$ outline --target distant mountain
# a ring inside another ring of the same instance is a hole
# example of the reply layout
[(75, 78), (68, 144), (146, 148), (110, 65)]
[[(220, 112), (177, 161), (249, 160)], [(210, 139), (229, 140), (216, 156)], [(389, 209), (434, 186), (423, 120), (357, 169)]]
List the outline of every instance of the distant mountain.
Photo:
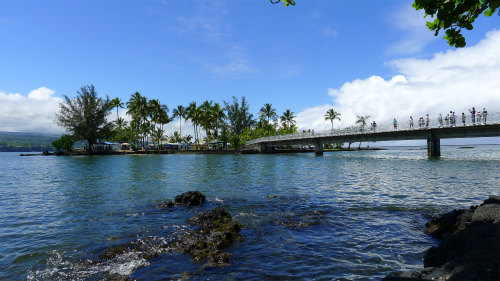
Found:
[(60, 138), (60, 135), (52, 134), (33, 133), (15, 132), (0, 132), (0, 152), (23, 152), (38, 151), (53, 150), (52, 143), (56, 139)]

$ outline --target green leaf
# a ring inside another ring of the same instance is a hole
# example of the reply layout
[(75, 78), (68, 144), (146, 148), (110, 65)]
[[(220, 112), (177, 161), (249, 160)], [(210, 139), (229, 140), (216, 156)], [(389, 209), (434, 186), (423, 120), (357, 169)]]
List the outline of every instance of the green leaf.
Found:
[(485, 11), (484, 14), (484, 15), (488, 17), (494, 14), (495, 10), (493, 9), (489, 9)]

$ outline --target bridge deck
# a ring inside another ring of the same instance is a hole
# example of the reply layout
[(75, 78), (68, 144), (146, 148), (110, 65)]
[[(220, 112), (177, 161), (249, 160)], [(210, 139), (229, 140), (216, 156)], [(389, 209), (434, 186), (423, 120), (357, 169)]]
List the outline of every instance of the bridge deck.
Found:
[(500, 124), (493, 124), (469, 126), (462, 126), (439, 128), (388, 131), (378, 132), (367, 131), (347, 132), (344, 134), (336, 134), (318, 133), (314, 135), (311, 133), (307, 133), (281, 136), (277, 136), (259, 139), (248, 142), (249, 145), (264, 143), (270, 145), (288, 145), (313, 144), (318, 141), (322, 143), (355, 142), (389, 141), (400, 140), (405, 140), (428, 139), (430, 133), (434, 134), (434, 137), (438, 139), (457, 138), (486, 137), (500, 136)]

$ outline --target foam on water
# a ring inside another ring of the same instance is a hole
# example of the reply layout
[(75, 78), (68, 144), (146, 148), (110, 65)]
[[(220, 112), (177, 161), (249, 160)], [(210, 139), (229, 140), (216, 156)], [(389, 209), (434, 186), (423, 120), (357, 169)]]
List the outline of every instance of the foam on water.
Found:
[(109, 273), (113, 274), (117, 274), (127, 276), (132, 274), (134, 270), (140, 267), (149, 265), (149, 262), (146, 261), (146, 259), (138, 257), (143, 253), (139, 252), (130, 252), (118, 256), (114, 259), (107, 269), (108, 269)]
[[(424, 233), (424, 225), (433, 214), (479, 204), (491, 194), (498, 194), (500, 159), (500, 146), (478, 146), (466, 150), (443, 146), (441, 160), (428, 160), (425, 150), (391, 149), (386, 151), (328, 152), (321, 158), (311, 154), (267, 155), (172, 155), (81, 157), (20, 157), (16, 154), (0, 154), (0, 250), (0, 280), (103, 280), (127, 277), (138, 280), (170, 280), (188, 276), (196, 280), (238, 279), (242, 280), (283, 279), (331, 279), (376, 280), (393, 271), (422, 268), (423, 251), (438, 242)], [(223, 207), (243, 226), (242, 234), (246, 239), (230, 248), (231, 264), (228, 268), (206, 270), (187, 256), (170, 250), (169, 246), (176, 237), (193, 229), (185, 221), (196, 214), (215, 207)], [(177, 194), (194, 189), (213, 199), (200, 206), (158, 209), (155, 202), (172, 200)], [(110, 174), (109, 166), (121, 172)]]

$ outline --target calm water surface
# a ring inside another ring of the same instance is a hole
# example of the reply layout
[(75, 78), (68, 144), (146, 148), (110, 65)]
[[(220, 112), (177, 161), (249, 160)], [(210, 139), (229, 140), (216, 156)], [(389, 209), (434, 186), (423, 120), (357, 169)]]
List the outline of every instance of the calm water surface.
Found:
[[(0, 280), (99, 280), (124, 276), (137, 280), (303, 280), (378, 280), (389, 272), (421, 268), (423, 251), (438, 242), (423, 233), (425, 223), (433, 214), (480, 203), (491, 194), (497, 194), (500, 183), (500, 145), (476, 145), (471, 149), (460, 149), (454, 146), (442, 147), (442, 157), (438, 160), (428, 160), (426, 151), (400, 148), (383, 151), (331, 152), (317, 158), (312, 154), (262, 155), (156, 155), (69, 157), (19, 157), (17, 153), (0, 153)], [(244, 242), (239, 242), (227, 251), (233, 254), (230, 266), (221, 268), (204, 267), (202, 263), (193, 262), (189, 256), (164, 250), (157, 257), (147, 260), (134, 253), (126, 253), (106, 262), (98, 257), (108, 248), (125, 243), (136, 243), (150, 249), (160, 249), (178, 235), (190, 229), (185, 219), (216, 206), (224, 207), (235, 219), (243, 224)], [(170, 210), (158, 209), (156, 204), (188, 190), (199, 190), (207, 196), (208, 202), (202, 207), (177, 207)]]

